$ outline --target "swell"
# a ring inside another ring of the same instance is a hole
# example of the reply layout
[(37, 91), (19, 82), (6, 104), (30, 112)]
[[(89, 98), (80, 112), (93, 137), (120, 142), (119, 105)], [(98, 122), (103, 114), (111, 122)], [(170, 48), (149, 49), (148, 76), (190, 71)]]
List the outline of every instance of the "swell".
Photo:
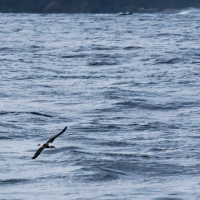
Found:
[(51, 117), (49, 118), (53, 117), (50, 115), (38, 112), (26, 112), (12, 111), (0, 111), (0, 115), (9, 115), (10, 114), (14, 115), (29, 114), (42, 116), (47, 117)]
[(8, 185), (12, 186), (18, 184), (26, 184), (32, 180), (28, 179), (23, 179), (17, 178), (19, 179), (0, 179), (0, 185), (3, 186)]
[(124, 109), (134, 108), (138, 108), (152, 110), (175, 110), (179, 109), (192, 107), (197, 106), (199, 106), (199, 102), (186, 102), (188, 101), (182, 102), (176, 102), (178, 101), (173, 102), (169, 102), (164, 104), (159, 103), (155, 103), (153, 104), (146, 102), (145, 104), (143, 101), (143, 103), (135, 101), (123, 101), (115, 103), (116, 106), (126, 108)]

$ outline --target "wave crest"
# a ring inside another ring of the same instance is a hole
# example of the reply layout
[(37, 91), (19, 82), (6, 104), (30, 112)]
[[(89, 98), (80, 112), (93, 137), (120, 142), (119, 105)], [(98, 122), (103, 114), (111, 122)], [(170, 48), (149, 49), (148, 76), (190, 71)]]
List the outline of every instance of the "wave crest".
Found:
[(190, 8), (185, 9), (179, 12), (178, 14), (182, 15), (195, 14), (200, 14), (200, 9), (190, 7)]

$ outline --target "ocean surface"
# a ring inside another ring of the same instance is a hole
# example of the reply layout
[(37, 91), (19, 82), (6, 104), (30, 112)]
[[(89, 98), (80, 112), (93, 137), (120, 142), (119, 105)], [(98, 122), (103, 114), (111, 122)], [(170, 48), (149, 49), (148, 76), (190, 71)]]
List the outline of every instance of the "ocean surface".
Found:
[[(34, 14), (0, 14), (0, 29), (0, 200), (34, 200), (39, 199), (60, 200), (200, 200), (200, 10), (190, 8), (185, 10), (170, 13), (166, 12), (147, 14), (135, 14), (128, 16), (120, 16), (112, 14), (81, 14), (77, 15), (59, 14), (46, 15)], [(45, 149), (35, 160), (31, 159), (38, 148), (37, 144), (45, 142), (55, 134), (60, 132), (66, 125), (68, 130), (54, 141), (55, 149)]]

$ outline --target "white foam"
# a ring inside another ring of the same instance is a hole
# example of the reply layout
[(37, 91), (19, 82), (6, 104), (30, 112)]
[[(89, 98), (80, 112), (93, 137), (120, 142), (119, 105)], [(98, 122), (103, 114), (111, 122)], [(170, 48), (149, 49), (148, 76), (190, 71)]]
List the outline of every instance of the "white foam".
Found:
[(200, 14), (200, 9), (192, 8), (188, 8), (186, 9), (181, 11), (177, 14), (183, 15), (192, 14)]

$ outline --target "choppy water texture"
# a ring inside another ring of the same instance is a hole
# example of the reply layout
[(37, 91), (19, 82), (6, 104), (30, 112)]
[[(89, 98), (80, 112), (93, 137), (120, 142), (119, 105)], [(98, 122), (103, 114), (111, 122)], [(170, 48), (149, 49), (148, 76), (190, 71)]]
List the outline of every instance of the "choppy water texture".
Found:
[[(0, 154), (0, 198), (6, 200), (64, 199), (77, 200), (127, 200), (131, 199), (140, 200), (177, 200), (200, 199), (200, 127), (199, 123), (200, 107), (200, 11), (187, 10), (171, 14), (162, 13), (148, 14), (135, 14), (131, 16), (103, 15), (40, 15), (16, 14), (2, 14), (0, 24)], [(62, 130), (67, 124), (68, 130), (54, 142), (57, 149), (45, 149), (36, 160), (31, 159), (37, 148), (38, 143), (45, 142), (52, 136)]]

